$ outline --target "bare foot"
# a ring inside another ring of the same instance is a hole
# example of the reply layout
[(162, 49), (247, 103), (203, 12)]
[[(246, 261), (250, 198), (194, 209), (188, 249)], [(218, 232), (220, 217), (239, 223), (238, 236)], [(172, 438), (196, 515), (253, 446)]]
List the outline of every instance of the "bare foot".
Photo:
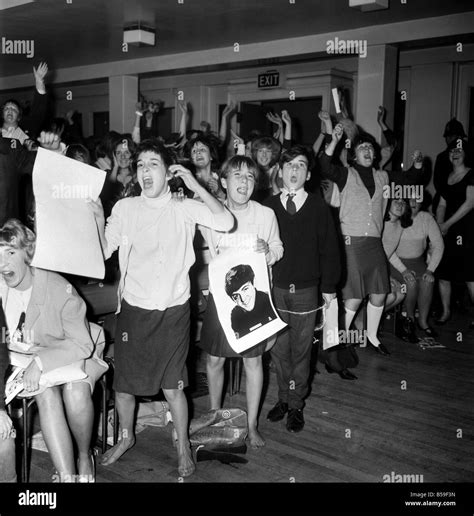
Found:
[(181, 477), (187, 477), (193, 474), (196, 468), (192, 457), (192, 453), (188, 442), (184, 447), (178, 447), (178, 472)]
[(260, 448), (264, 446), (265, 446), (265, 441), (264, 439), (258, 431), (257, 429), (253, 429), (249, 428), (249, 432), (248, 437), (250, 444), (251, 448), (256, 449)]
[(127, 451), (135, 445), (135, 437), (131, 438), (123, 438), (114, 446), (105, 453), (101, 458), (101, 464), (105, 466), (111, 465), (115, 462)]

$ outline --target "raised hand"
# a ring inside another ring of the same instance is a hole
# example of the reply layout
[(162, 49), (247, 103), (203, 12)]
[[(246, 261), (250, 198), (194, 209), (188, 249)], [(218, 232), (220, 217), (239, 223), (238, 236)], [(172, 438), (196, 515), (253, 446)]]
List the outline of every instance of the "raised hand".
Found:
[(61, 140), (59, 135), (57, 133), (49, 132), (42, 131), (38, 140), (40, 146), (46, 149), (54, 151), (58, 150), (60, 147)]
[(321, 121), (321, 132), (325, 132), (327, 134), (331, 134), (333, 128), (331, 118), (328, 112), (326, 111), (321, 110), (318, 114), (318, 116)]
[(332, 140), (336, 142), (339, 142), (341, 139), (343, 135), (343, 128), (342, 124), (338, 123), (332, 132)]
[(244, 140), (232, 129), (230, 129), (230, 133), (233, 139), (234, 143), (237, 141), (237, 144), (244, 144)]
[(183, 181), (188, 188), (196, 194), (203, 187), (199, 183), (196, 178), (191, 172), (191, 171), (179, 164), (174, 164), (169, 167), (168, 172), (171, 176), (180, 177), (184, 180)]
[(270, 122), (279, 126), (282, 126), (283, 123), (281, 118), (278, 114), (270, 113), (272, 112), (267, 112), (266, 115), (266, 117)]
[(179, 107), (182, 113), (183, 114), (187, 115), (188, 113), (188, 107), (187, 102), (183, 101), (179, 101), (178, 104)]
[(33, 71), (35, 79), (35, 82), (39, 82), (43, 83), (46, 75), (48, 71), (48, 66), (46, 62), (41, 62), (36, 69), (33, 66)]
[(287, 110), (283, 110), (281, 114), (281, 117), (284, 123), (287, 124), (291, 124), (291, 118)]
[(222, 113), (222, 116), (225, 117), (229, 116), (235, 109), (236, 106), (234, 102), (232, 100), (230, 103), (226, 105)]
[(377, 113), (377, 122), (380, 124), (384, 121), (386, 113), (386, 109), (382, 106), (379, 106)]
[(95, 163), (96, 167), (100, 169), (105, 171), (109, 170), (113, 167), (112, 166), (110, 158), (106, 157), (99, 157)]
[(318, 116), (321, 121), (325, 122), (331, 119), (330, 118), (329, 112), (322, 110), (320, 112), (319, 110)]

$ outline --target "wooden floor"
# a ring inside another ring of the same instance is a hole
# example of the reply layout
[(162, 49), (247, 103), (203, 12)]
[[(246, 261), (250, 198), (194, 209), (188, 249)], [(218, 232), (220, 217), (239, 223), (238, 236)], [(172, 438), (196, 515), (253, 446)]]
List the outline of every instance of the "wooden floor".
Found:
[[(360, 380), (354, 382), (341, 380), (337, 375), (329, 375), (321, 363), (316, 364), (320, 374), (315, 374), (311, 392), (304, 411), (306, 426), (300, 434), (291, 434), (286, 430), (284, 422), (269, 423), (265, 415), (277, 400), (275, 374), (270, 372), (260, 417), (260, 429), (267, 442), (265, 448), (255, 451), (249, 448), (246, 456), (247, 464), (222, 464), (216, 461), (199, 462), (196, 473), (184, 482), (382, 482), (384, 475), (423, 475), (423, 482), (474, 482), (474, 331), (467, 331), (468, 319), (457, 316), (441, 329), (440, 340), (447, 348), (425, 350), (397, 339), (389, 331), (382, 333), (383, 341), (392, 352), (391, 357), (383, 357), (366, 348), (359, 350), (360, 364), (355, 371)], [(113, 466), (97, 468), (97, 482), (177, 482), (177, 460), (171, 444), (171, 425), (165, 428), (148, 427), (137, 436), (137, 445)], [(29, 482), (50, 482), (54, 472), (48, 453), (33, 450)], [(240, 394), (225, 399), (224, 406), (246, 408), (244, 377)], [(195, 416), (207, 410), (207, 396), (193, 400)]]

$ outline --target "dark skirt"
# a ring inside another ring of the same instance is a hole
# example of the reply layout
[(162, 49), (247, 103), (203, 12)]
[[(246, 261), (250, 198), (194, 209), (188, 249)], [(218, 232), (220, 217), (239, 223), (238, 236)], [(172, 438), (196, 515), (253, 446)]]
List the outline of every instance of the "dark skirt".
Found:
[[(406, 267), (409, 271), (413, 271), (417, 280), (421, 280), (427, 268), (427, 265), (423, 256), (412, 259), (400, 258), (401, 261)], [(392, 266), (394, 265), (390, 265), (390, 272), (391, 276), (398, 280), (398, 281), (404, 285), (405, 281), (401, 273)]]
[(142, 396), (157, 394), (160, 389), (182, 389), (188, 385), (188, 377), (185, 363), (188, 355), (190, 322), (189, 303), (169, 308), (163, 311), (157, 310), (148, 310), (133, 306), (122, 300), (122, 308), (117, 320), (114, 354), (115, 367), (113, 387), (115, 391)]
[(462, 246), (452, 236), (448, 235), (445, 239), (445, 250), (441, 261), (435, 272), (436, 277), (447, 281), (464, 282), (470, 282), (474, 281), (474, 242), (464, 238), (461, 240)]
[(390, 292), (390, 287), (387, 262), (381, 239), (376, 237), (355, 237), (343, 236), (344, 246), (346, 256), (347, 278), (346, 282), (342, 290), (343, 299), (363, 299), (370, 294), (385, 294)]
[(229, 344), (218, 318), (216, 306), (212, 294), (209, 294), (207, 308), (204, 317), (199, 346), (202, 349), (212, 356), (221, 357), (237, 357), (252, 358), (260, 356), (264, 353), (267, 341), (265, 340), (252, 348), (240, 354), (234, 351)]

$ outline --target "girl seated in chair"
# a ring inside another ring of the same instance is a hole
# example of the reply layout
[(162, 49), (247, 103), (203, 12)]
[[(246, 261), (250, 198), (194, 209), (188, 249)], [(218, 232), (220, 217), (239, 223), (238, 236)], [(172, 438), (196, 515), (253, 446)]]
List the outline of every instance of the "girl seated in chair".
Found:
[[(56, 273), (35, 268), (30, 265), (34, 254), (36, 237), (32, 231), (16, 220), (10, 219), (0, 229), (0, 293), (9, 333), (9, 340), (17, 340), (34, 346), (33, 358), (24, 373), (24, 394), (34, 396), (38, 407), (42, 433), (60, 482), (95, 482), (95, 471), (94, 458), (91, 452), (91, 438), (94, 415), (91, 395), (95, 382), (108, 368), (99, 360), (96, 354), (91, 358), (94, 348), (86, 318), (86, 306), (75, 290), (66, 280)], [(41, 389), (39, 381), (42, 374), (75, 363), (89, 375), (83, 380)], [(74, 458), (73, 440), (76, 444), (78, 453), (77, 468)]]

